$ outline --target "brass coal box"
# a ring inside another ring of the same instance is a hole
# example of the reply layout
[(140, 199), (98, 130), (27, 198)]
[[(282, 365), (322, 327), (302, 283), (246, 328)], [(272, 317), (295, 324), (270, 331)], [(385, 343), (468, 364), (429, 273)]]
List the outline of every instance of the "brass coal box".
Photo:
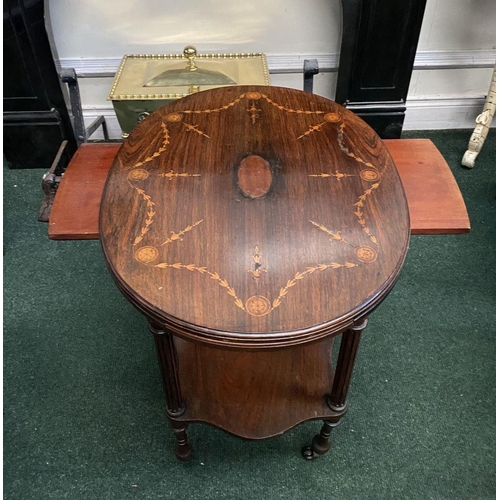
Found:
[(116, 74), (108, 99), (112, 101), (122, 132), (122, 137), (126, 138), (135, 126), (155, 110), (176, 99), (201, 91), (223, 86), (242, 85), (269, 85), (269, 74), (265, 55), (261, 53), (223, 54), (198, 54), (194, 46), (186, 46), (182, 54), (154, 55), (125, 55)]

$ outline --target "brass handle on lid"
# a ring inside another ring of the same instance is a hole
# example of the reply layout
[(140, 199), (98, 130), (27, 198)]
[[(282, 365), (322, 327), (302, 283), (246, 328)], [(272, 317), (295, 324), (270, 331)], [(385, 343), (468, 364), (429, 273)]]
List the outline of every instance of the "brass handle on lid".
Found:
[(184, 47), (183, 53), (184, 57), (188, 59), (188, 66), (185, 68), (190, 70), (191, 71), (195, 71), (198, 69), (194, 62), (194, 60), (197, 55), (197, 51), (195, 47), (191, 45)]

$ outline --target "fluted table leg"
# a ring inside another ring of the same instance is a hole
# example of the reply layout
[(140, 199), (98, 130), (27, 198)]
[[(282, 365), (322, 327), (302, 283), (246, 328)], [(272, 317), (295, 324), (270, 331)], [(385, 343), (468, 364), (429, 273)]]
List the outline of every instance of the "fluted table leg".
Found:
[(191, 447), (188, 442), (186, 430), (189, 424), (173, 420), (173, 417), (179, 417), (185, 412), (185, 403), (182, 398), (179, 379), (178, 368), (178, 358), (174, 343), (172, 334), (160, 326), (150, 322), (149, 328), (153, 335), (155, 341), (161, 372), (164, 390), (167, 402), (166, 409), (167, 416), (176, 439), (175, 455), (181, 460), (187, 460), (191, 457), (192, 451)]
[(311, 445), (303, 448), (302, 454), (305, 459), (311, 460), (328, 452), (331, 446), (329, 439), (334, 428), (339, 425), (341, 419), (347, 410), (347, 395), (361, 334), (367, 324), (367, 319), (355, 322), (353, 326), (342, 334), (341, 344), (334, 376), (334, 380), (331, 393), (327, 399), (327, 404), (335, 413), (332, 417), (325, 421), (320, 433), (314, 436)]

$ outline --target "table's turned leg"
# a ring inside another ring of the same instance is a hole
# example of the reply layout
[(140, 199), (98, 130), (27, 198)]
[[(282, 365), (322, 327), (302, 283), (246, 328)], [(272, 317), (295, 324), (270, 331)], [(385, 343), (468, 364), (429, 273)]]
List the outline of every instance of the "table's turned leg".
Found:
[(307, 446), (302, 449), (302, 455), (305, 459), (310, 460), (315, 458), (328, 452), (331, 446), (331, 443), (329, 439), (334, 428), (339, 425), (340, 421), (338, 420), (336, 421), (325, 421), (321, 430), (319, 434), (315, 435), (310, 446)]
[(173, 420), (170, 420), (170, 424), (175, 436), (176, 440), (175, 454), (178, 459), (182, 461), (186, 461), (190, 459), (192, 454), (192, 447), (188, 442), (186, 430), (187, 430), (188, 424), (183, 422), (177, 422)]
[(361, 334), (367, 324), (367, 319), (365, 319), (354, 323), (354, 325), (343, 333), (334, 378), (333, 385), (331, 393), (327, 399), (327, 404), (335, 413), (332, 417), (325, 421), (320, 433), (314, 436), (311, 446), (303, 447), (302, 454), (305, 459), (311, 460), (328, 452), (331, 446), (329, 439), (334, 428), (339, 425), (341, 419), (347, 410), (347, 395)]
[(153, 335), (155, 341), (161, 372), (164, 390), (167, 402), (166, 409), (167, 416), (176, 439), (175, 455), (181, 460), (187, 460), (191, 457), (192, 449), (188, 442), (186, 431), (188, 424), (181, 422), (177, 422), (172, 418), (181, 416), (185, 410), (185, 404), (182, 398), (180, 387), (178, 369), (178, 360), (172, 334), (164, 329), (160, 326), (150, 322), (149, 328)]

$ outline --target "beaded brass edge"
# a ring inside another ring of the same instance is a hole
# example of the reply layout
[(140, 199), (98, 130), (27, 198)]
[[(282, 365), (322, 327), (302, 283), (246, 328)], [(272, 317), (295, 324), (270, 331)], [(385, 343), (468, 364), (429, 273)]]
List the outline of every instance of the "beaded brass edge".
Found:
[[(153, 100), (176, 99), (188, 96), (190, 93), (132, 94), (115, 94), (117, 86), (127, 60), (128, 59), (163, 60), (181, 60), (185, 59), (184, 54), (128, 54), (123, 57), (114, 79), (109, 95), (107, 96), (107, 100), (133, 100), (142, 99)], [(213, 60), (226, 59), (241, 59), (260, 58), (261, 60), (265, 86), (270, 86), (269, 73), (266, 55), (262, 53), (232, 53), (228, 54), (198, 54), (197, 59)]]

